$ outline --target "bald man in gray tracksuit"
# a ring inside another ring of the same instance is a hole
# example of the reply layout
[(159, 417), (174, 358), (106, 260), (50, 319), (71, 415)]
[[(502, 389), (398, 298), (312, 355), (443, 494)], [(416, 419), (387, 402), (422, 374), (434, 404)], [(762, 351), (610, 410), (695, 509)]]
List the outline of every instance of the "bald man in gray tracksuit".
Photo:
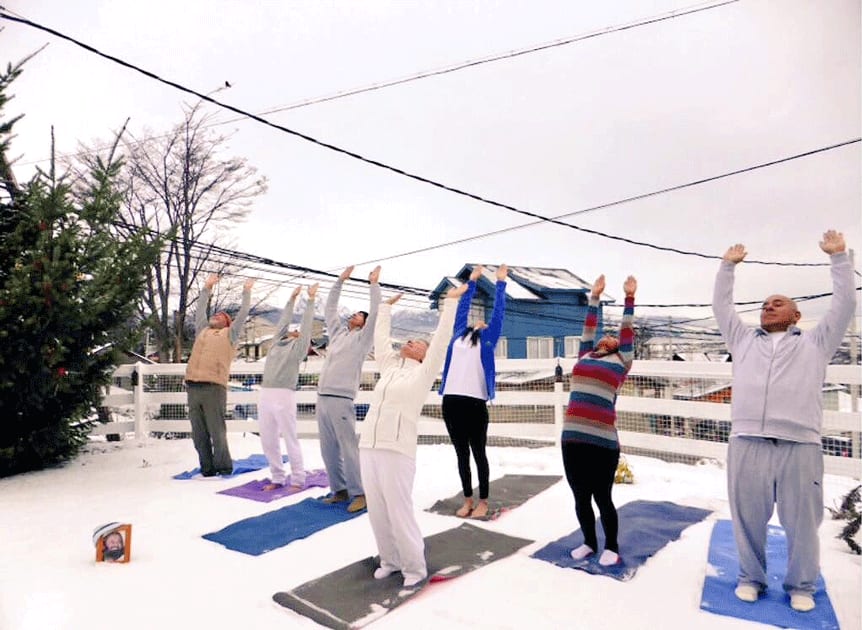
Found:
[(740, 566), (736, 596), (742, 601), (754, 603), (767, 588), (766, 553), (767, 525), (775, 507), (787, 535), (788, 563), (784, 584), (792, 608), (803, 613), (814, 608), (815, 585), (820, 572), (818, 529), (824, 514), (822, 485), (824, 465), (821, 442), (822, 408), (821, 392), (827, 366), (841, 342), (855, 309), (853, 274), (842, 234), (831, 230), (825, 233), (819, 247), (830, 256), (833, 291), (830, 308), (814, 328), (802, 331), (796, 325), (801, 316), (795, 302), (784, 295), (771, 295), (762, 304), (759, 328), (744, 325), (733, 306), (734, 267), (747, 256), (741, 243), (727, 249), (715, 281), (713, 308), (720, 331), (733, 357), (732, 414), (732, 424), (727, 456), (728, 494)]

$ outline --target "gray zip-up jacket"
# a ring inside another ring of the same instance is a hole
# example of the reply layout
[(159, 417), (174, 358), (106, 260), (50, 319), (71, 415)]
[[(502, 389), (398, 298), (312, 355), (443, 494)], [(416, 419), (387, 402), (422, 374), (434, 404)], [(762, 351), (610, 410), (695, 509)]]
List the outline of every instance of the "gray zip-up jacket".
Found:
[(329, 338), (326, 358), (319, 377), (318, 394), (353, 399), (358, 391), (362, 365), (373, 344), (375, 323), (381, 296), (379, 284), (373, 282), (370, 286), (370, 299), (368, 317), (362, 329), (350, 331), (347, 323), (341, 320), (338, 314), (338, 303), (343, 283), (339, 278), (333, 285), (326, 302), (325, 311), (325, 319)]
[(796, 442), (821, 444), (822, 406), (821, 392), (827, 366), (842, 340), (855, 308), (855, 294), (852, 268), (847, 253), (838, 253), (831, 256), (831, 272), (833, 283), (833, 294), (829, 310), (813, 329), (804, 331), (794, 326), (790, 328), (774, 350), (772, 339), (762, 328), (746, 326), (735, 311), (733, 301), (734, 263), (722, 261), (714, 286), (713, 310), (723, 338), (732, 356), (733, 366), (731, 435), (751, 435), (771, 437)]
[(308, 298), (299, 329), (300, 337), (292, 338), (284, 338), (288, 333), (294, 310), (296, 300), (292, 297), (288, 302), (278, 322), (273, 344), (266, 357), (264, 370), (261, 385), (266, 388), (278, 388), (296, 390), (298, 379), (299, 366), (307, 355), (313, 327), (314, 309), (314, 298)]

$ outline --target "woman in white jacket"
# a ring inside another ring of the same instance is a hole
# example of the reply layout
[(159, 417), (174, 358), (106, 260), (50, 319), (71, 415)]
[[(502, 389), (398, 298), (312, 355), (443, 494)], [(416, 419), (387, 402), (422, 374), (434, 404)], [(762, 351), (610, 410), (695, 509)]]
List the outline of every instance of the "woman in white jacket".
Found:
[(359, 444), (361, 473), (365, 490), (369, 518), (378, 548), (381, 563), (374, 573), (375, 579), (382, 579), (397, 571), (402, 573), (405, 588), (415, 586), (427, 577), (423, 538), (414, 515), (412, 499), (419, 418), (423, 405), (442, 366), (454, 320), (457, 300), (467, 288), (467, 283), (447, 293), (436, 330), (431, 342), (410, 340), (397, 352), (393, 349), (390, 335), (391, 307), (402, 295), (397, 295), (380, 305), (374, 333), (375, 357), (380, 375), (368, 414), (363, 422)]

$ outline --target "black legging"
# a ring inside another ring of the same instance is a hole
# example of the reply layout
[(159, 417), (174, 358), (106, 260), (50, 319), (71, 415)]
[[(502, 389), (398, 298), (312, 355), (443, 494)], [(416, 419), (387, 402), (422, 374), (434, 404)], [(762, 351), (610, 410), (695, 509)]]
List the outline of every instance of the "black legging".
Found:
[(567, 480), (573, 492), (577, 517), (584, 537), (584, 543), (596, 551), (598, 550), (595, 517), (590, 499), (594, 498), (599, 510), (605, 537), (605, 548), (619, 554), (618, 539), (618, 516), (611, 496), (616, 470), (620, 455), (620, 451), (582, 443), (562, 443), (563, 462)]
[(448, 433), (456, 451), (459, 472), (464, 496), (471, 497), (473, 492), (470, 462), (470, 453), (471, 449), (476, 463), (479, 486), (479, 497), (481, 501), (488, 498), (489, 490), (489, 466), (486, 453), (487, 433), (489, 419), (486, 402), (481, 399), (459, 395), (443, 395), (442, 414)]

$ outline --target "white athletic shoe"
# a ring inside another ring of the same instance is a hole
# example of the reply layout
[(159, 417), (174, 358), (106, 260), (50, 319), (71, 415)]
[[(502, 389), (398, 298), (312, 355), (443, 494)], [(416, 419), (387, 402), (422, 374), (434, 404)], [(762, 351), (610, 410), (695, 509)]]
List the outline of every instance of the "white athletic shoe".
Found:
[(808, 593), (795, 593), (791, 595), (791, 602), (790, 604), (793, 609), (799, 612), (809, 612), (815, 608), (815, 604), (813, 596)]
[(391, 567), (385, 566), (380, 566), (373, 572), (373, 577), (378, 580), (384, 579), (389, 576), (393, 573), (397, 571), (397, 569)]
[(573, 549), (570, 553), (570, 555), (574, 560), (579, 561), (583, 560), (595, 553), (593, 549), (586, 544), (582, 544), (577, 548)]
[(734, 591), (737, 598), (742, 601), (752, 603), (757, 601), (759, 597), (759, 591), (754, 585), (748, 584), (739, 584)]
[(427, 576), (408, 576), (410, 577), (405, 577), (403, 582), (403, 586), (407, 588), (413, 587), (419, 584), (424, 581)]

